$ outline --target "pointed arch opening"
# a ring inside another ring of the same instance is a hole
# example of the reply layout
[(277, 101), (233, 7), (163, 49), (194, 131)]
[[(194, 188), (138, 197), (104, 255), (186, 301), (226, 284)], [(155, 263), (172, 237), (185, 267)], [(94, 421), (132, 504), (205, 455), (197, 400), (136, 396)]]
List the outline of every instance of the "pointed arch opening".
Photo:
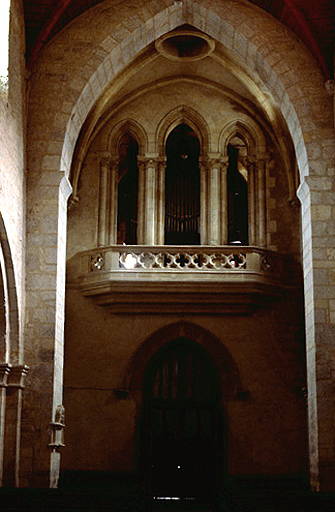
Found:
[(167, 165), (165, 175), (165, 244), (170, 245), (196, 245), (200, 244), (200, 231), (199, 227), (200, 215), (200, 172), (199, 167), (200, 143), (196, 133), (188, 124), (181, 123), (171, 132), (167, 139), (166, 146)]
[(117, 182), (118, 186), (117, 227), (117, 244), (128, 244), (133, 245), (137, 244), (137, 226), (138, 182), (138, 166), (137, 159), (139, 151), (139, 146), (136, 140), (130, 133), (125, 132), (120, 139), (118, 148), (119, 162)]
[(237, 134), (230, 140), (227, 148), (228, 158), (227, 180), (228, 200), (228, 244), (237, 244), (248, 245), (249, 241), (248, 233), (249, 229), (248, 224), (248, 171), (244, 164), (243, 159), (247, 158), (247, 147), (245, 141)]
[(167, 497), (195, 499), (206, 498), (217, 491), (222, 480), (224, 464), (224, 430), (222, 412), (220, 404), (220, 391), (218, 371), (206, 351), (195, 342), (185, 337), (179, 337), (163, 346), (148, 363), (143, 386), (143, 409), (141, 430), (142, 446), (141, 465), (146, 476), (147, 488), (151, 498), (157, 499)]

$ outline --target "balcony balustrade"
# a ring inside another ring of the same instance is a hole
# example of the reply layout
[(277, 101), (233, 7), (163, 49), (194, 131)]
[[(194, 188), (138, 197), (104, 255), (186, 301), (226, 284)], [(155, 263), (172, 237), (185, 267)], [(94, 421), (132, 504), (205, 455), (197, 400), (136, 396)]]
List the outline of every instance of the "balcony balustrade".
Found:
[(79, 253), (68, 262), (67, 279), (69, 288), (79, 288), (84, 296), (91, 297), (98, 303), (110, 307), (114, 312), (135, 313), (157, 312), (161, 308), (164, 313), (175, 313), (179, 312), (196, 313), (206, 312), (217, 313), (251, 313), (256, 308), (283, 295), (285, 287), (290, 284), (284, 277), (293, 273), (286, 273), (287, 262), (284, 257), (272, 251), (256, 247), (244, 246), (144, 246), (114, 245), (106, 247), (102, 247)]

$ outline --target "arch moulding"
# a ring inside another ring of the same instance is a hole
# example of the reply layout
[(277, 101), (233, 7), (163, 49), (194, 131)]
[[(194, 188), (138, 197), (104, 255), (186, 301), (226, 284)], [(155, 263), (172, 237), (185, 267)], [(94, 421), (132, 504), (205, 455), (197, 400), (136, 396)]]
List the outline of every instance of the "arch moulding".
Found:
[(207, 153), (210, 147), (210, 133), (208, 125), (201, 115), (191, 108), (182, 104), (165, 116), (157, 128), (156, 137), (157, 150), (160, 155), (164, 155), (166, 142), (169, 135), (179, 124), (184, 123), (190, 126), (194, 130), (198, 137), (200, 143), (201, 155)]
[(190, 340), (196, 343), (205, 349), (213, 361), (219, 372), (222, 388), (224, 392), (223, 400), (234, 399), (237, 393), (241, 392), (241, 384), (240, 377), (237, 366), (229, 352), (218, 338), (210, 332), (203, 328), (195, 324), (186, 322), (176, 322), (160, 329), (151, 335), (141, 346), (133, 358), (128, 368), (124, 381), (124, 389), (131, 391), (137, 391), (142, 389), (144, 377), (147, 365), (155, 353), (169, 342), (182, 337)]
[[(236, 12), (235, 26), (225, 20), (225, 9), (237, 11), (242, 7), (237, 2), (226, 2), (220, 15), (216, 13), (214, 4), (210, 9), (201, 6), (201, 2), (196, 2), (192, 0), (177, 3), (154, 16), (152, 20), (148, 21), (140, 28), (131, 33), (118, 47), (114, 48), (101, 64), (96, 69), (79, 96), (70, 116), (66, 128), (61, 160), (61, 167), (69, 176), (72, 157), (80, 130), (89, 112), (105, 88), (114, 78), (138, 53), (165, 33), (174, 29), (183, 24), (188, 24), (206, 33), (221, 43), (240, 61), (247, 58), (249, 70), (261, 79), (272, 95), (283, 115), (294, 143), (301, 176), (308, 175), (307, 149), (304, 143), (301, 124), (304, 120), (305, 114), (300, 101), (291, 100), (287, 91), (292, 90), (292, 83), (285, 74), (279, 76), (252, 40), (247, 39), (241, 29), (244, 23), (237, 23), (240, 12)], [(296, 40), (292, 38), (293, 45), (289, 46), (289, 36), (287, 36), (288, 43), (283, 50), (283, 55), (296, 63), (296, 69), (307, 69), (304, 61), (299, 67), (302, 58)], [(295, 89), (301, 80), (303, 89), (308, 83), (307, 76), (296, 76)], [(121, 68), (116, 68), (115, 63), (121, 53), (124, 64)], [(275, 50), (269, 35), (268, 48)], [(323, 87), (322, 94), (325, 100), (327, 96)], [(320, 97), (321, 86), (315, 93)], [(168, 20), (167, 24), (161, 25), (164, 18)], [(315, 67), (315, 63), (309, 62), (310, 66)], [(261, 18), (265, 14), (257, 13)], [(232, 19), (231, 12), (227, 19)], [(275, 24), (280, 23), (272, 19)], [(134, 39), (138, 44), (134, 46)]]
[(118, 155), (118, 150), (119, 142), (123, 134), (128, 133), (134, 137), (137, 142), (139, 146), (139, 155), (145, 155), (148, 145), (148, 139), (147, 135), (145, 131), (141, 125), (135, 121), (131, 119), (127, 119), (118, 123), (112, 130), (109, 135), (107, 144), (108, 150), (113, 155)]

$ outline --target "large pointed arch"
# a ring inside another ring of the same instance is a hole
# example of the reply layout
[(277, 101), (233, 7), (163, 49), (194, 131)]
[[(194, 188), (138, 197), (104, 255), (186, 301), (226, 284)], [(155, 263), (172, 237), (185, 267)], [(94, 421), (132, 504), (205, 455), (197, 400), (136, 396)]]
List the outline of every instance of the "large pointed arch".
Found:
[[(34, 207), (44, 190), (57, 182), (57, 194), (63, 172), (69, 177), (76, 144), (85, 120), (91, 115), (93, 125), (102, 113), (105, 92), (140, 52), (162, 35), (186, 23), (202, 31), (223, 45), (224, 50), (239, 67), (237, 74), (243, 77), (254, 91), (270, 120), (276, 122), (276, 111), (285, 120), (287, 132), (292, 139), (301, 179), (299, 195), (302, 205), (302, 235), (305, 276), (305, 290), (309, 380), (311, 393), (309, 406), (311, 441), (311, 482), (317, 489), (319, 478), (319, 445), (327, 445), (327, 436), (333, 429), (333, 418), (319, 434), (318, 427), (324, 413), (318, 406), (317, 382), (321, 373), (321, 362), (315, 359), (315, 346), (321, 342), (325, 354), (332, 354), (325, 349), (332, 338), (332, 327), (325, 321), (329, 316), (329, 303), (318, 318), (325, 319), (317, 324), (314, 300), (323, 297), (324, 283), (317, 282), (313, 261), (313, 249), (323, 235), (312, 215), (312, 205), (317, 203), (317, 193), (332, 188), (332, 178), (328, 170), (333, 166), (334, 150), (327, 153), (324, 149), (325, 140), (332, 149), (334, 142), (332, 103), (324, 88), (322, 73), (304, 45), (286, 31), (284, 39), (280, 37), (282, 25), (259, 10), (243, 3), (230, 0), (223, 2), (207, 2), (187, 0), (165, 7), (162, 2), (149, 1), (150, 7), (134, 24), (129, 24), (124, 37), (112, 40), (110, 36), (116, 26), (129, 19), (129, 8), (140, 9), (136, 2), (130, 0), (124, 13), (120, 14), (111, 26), (99, 27), (99, 35), (85, 61), (74, 64), (69, 51), (61, 80), (71, 83), (70, 102), (66, 87), (59, 88), (59, 77), (53, 70), (48, 47), (41, 57), (39, 64), (44, 72), (31, 74), (31, 97), (42, 98), (40, 94), (46, 85), (50, 94), (39, 100), (39, 107), (30, 120), (31, 148), (42, 147), (39, 159), (32, 156), (29, 168), (32, 175), (28, 209), (32, 223), (38, 219), (40, 232), (47, 233), (55, 226), (50, 227), (50, 214), (43, 216), (45, 210)], [(52, 285), (55, 301), (65, 274), (65, 258), (56, 258), (64, 254), (66, 222), (65, 204), (67, 198), (64, 193), (63, 207), (52, 214), (60, 216), (52, 219), (58, 226), (58, 246), (53, 248), (58, 274)], [(74, 23), (59, 35), (55, 44), (63, 52), (73, 34)], [(57, 334), (61, 347), (64, 319), (61, 307), (57, 316)], [(39, 114), (41, 110), (46, 111), (50, 136), (45, 144), (45, 126), (41, 126)], [(94, 69), (90, 77), (84, 74), (77, 80), (72, 79), (78, 70), (78, 76), (86, 63), (89, 70)], [(334, 298), (333, 287), (328, 279), (327, 300)], [(61, 397), (61, 381), (60, 370), (55, 396)], [(254, 38), (255, 26), (259, 25), (268, 27)], [(53, 93), (58, 100), (52, 107), (49, 100)], [(103, 8), (111, 7), (114, 2), (107, 0)], [(332, 222), (330, 214), (325, 221), (328, 227)], [(27, 281), (34, 279), (27, 271)], [(321, 167), (317, 155), (322, 155)], [(41, 263), (39, 271), (46, 273)], [(333, 366), (329, 356), (328, 363)]]

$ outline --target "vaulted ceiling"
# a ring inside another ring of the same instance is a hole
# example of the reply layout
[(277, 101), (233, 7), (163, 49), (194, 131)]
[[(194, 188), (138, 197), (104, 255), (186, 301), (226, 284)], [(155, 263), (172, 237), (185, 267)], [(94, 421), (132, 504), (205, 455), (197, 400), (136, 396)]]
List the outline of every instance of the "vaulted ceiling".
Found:
[[(334, 77), (335, 14), (335, 0), (248, 0), (253, 4), (273, 15), (303, 40), (318, 61), (326, 79)], [(90, 8), (105, 0), (23, 0), (26, 26), (27, 57), (28, 67), (33, 62), (41, 49), (47, 42), (75, 18)]]

